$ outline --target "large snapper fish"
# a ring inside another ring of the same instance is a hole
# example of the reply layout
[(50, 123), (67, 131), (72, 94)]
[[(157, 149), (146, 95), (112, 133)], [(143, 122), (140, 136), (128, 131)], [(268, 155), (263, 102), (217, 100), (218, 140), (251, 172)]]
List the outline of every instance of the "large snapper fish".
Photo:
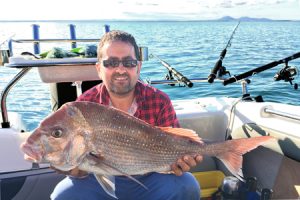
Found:
[(89, 102), (70, 102), (65, 104), (58, 110), (43, 120), (38, 127), (21, 147), (27, 158), (33, 162), (44, 163), (49, 163), (56, 168), (60, 170), (67, 171), (77, 167), (82, 170), (94, 173), (98, 181), (107, 193), (115, 197), (115, 192), (113, 176), (124, 175), (138, 182), (130, 175), (135, 175), (144, 174), (150, 172), (171, 172), (170, 166), (177, 161), (177, 159), (185, 155), (195, 156), (199, 154), (204, 155), (214, 156), (222, 160), (231, 172), (238, 177), (241, 169), (243, 154), (270, 140), (272, 137), (268, 136), (264, 136), (252, 138), (231, 140), (219, 143), (205, 144), (194, 131), (181, 128), (159, 127), (155, 127), (122, 111), (95, 103)]

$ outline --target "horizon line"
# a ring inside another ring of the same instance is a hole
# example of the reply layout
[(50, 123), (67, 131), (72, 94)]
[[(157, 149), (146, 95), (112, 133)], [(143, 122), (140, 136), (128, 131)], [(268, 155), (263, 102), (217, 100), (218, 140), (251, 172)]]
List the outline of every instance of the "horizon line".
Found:
[(284, 21), (300, 21), (300, 19), (279, 19), (259, 18), (254, 18), (242, 19), (238, 18), (228, 19), (224, 19), (220, 18), (220, 19), (182, 19), (135, 19), (74, 19), (38, 19), (30, 20), (32, 19), (24, 20), (1, 20), (0, 18), (0, 22), (68, 22), (72, 21), (77, 22), (98, 21), (105, 22), (103, 21), (112, 22), (206, 22), (210, 21), (229, 22), (234, 21), (255, 22), (259, 22)]

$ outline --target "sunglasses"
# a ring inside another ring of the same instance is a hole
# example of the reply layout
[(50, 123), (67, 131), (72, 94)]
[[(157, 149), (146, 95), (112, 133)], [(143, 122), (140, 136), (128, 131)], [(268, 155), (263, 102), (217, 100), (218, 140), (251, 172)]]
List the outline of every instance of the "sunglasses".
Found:
[(126, 68), (134, 68), (136, 67), (138, 62), (137, 60), (129, 59), (124, 59), (120, 60), (116, 59), (110, 59), (106, 60), (103, 60), (103, 66), (107, 68), (115, 68), (119, 67), (120, 63), (122, 63), (122, 65)]

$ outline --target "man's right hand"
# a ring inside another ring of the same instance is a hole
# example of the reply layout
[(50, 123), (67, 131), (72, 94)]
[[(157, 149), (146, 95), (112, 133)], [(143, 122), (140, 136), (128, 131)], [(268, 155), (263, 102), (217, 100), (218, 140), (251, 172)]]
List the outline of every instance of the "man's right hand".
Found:
[(54, 169), (57, 173), (62, 174), (75, 178), (84, 178), (88, 176), (88, 173), (85, 171), (80, 170), (78, 167), (75, 168), (71, 170), (67, 171), (63, 171), (56, 168), (52, 166), (49, 167), (53, 169)]

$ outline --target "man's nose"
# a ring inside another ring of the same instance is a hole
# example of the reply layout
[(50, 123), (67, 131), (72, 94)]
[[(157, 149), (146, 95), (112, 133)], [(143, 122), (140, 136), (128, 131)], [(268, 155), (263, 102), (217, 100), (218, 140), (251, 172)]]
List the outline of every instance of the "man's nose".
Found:
[(122, 62), (120, 62), (118, 68), (117, 66), (116, 71), (120, 73), (123, 72), (123, 73), (127, 71), (126, 68), (126, 66), (125, 68)]

